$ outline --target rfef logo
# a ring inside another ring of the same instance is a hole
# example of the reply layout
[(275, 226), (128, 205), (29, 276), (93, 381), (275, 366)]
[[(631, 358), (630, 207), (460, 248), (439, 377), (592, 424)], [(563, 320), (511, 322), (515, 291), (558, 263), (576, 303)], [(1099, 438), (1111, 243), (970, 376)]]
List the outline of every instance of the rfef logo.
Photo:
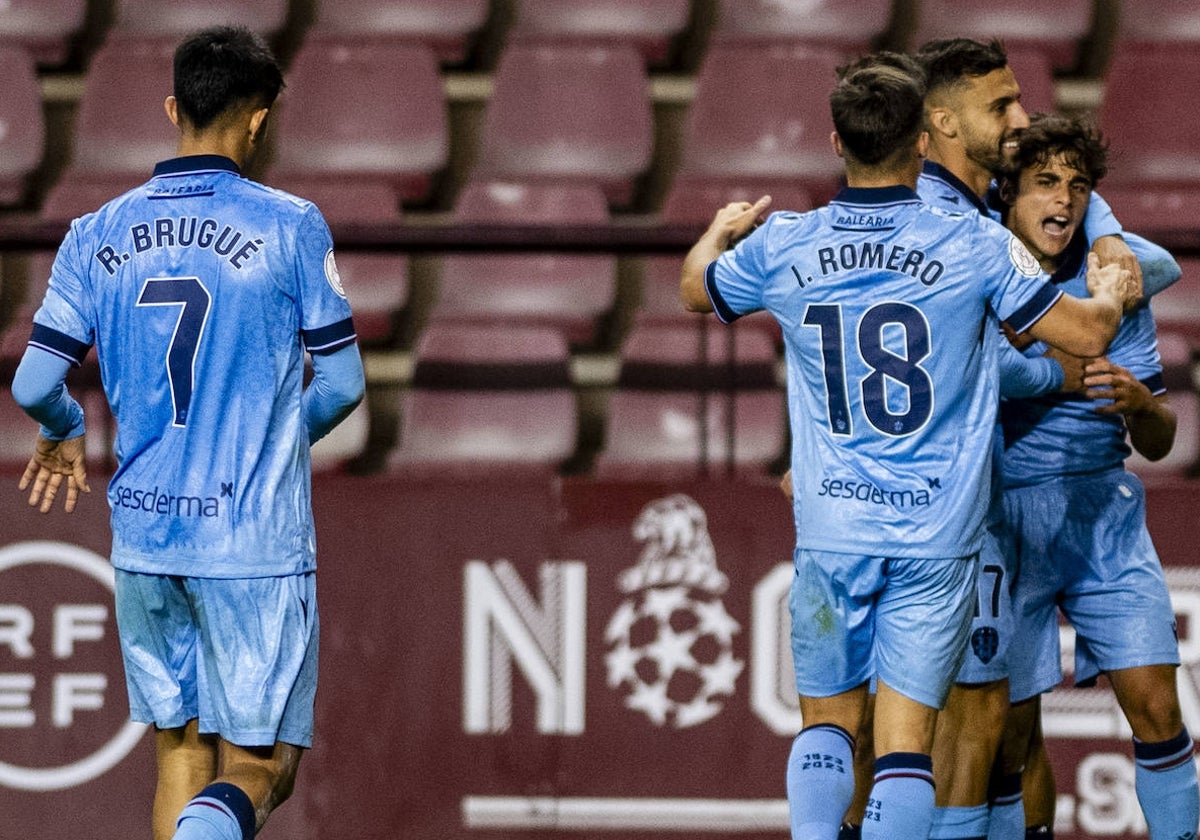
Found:
[(35, 792), (70, 788), (100, 776), (121, 761), (144, 734), (147, 726), (129, 721), (113, 604), (114, 575), (110, 563), (95, 553), (75, 545), (49, 541), (33, 541), (0, 548), (0, 786)]

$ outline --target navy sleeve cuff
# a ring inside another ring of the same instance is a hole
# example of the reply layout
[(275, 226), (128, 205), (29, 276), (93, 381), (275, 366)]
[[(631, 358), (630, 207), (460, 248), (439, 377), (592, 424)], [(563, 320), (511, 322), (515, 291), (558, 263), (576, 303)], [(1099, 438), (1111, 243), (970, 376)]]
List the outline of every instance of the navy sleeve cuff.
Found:
[(67, 361), (77, 367), (81, 365), (90, 348), (88, 344), (44, 325), (34, 323), (28, 345), (42, 349)]
[(1047, 282), (1032, 298), (1009, 317), (1005, 319), (1013, 330), (1018, 333), (1023, 332), (1043, 316), (1062, 296), (1062, 292)]
[(741, 317), (740, 313), (735, 312), (723, 298), (718, 289), (715, 277), (716, 261), (712, 261), (705, 269), (705, 288), (717, 316), (723, 323), (729, 324)]
[(347, 318), (333, 324), (310, 330), (302, 330), (302, 335), (306, 349), (309, 353), (314, 355), (329, 354), (355, 341), (357, 337), (351, 318)]

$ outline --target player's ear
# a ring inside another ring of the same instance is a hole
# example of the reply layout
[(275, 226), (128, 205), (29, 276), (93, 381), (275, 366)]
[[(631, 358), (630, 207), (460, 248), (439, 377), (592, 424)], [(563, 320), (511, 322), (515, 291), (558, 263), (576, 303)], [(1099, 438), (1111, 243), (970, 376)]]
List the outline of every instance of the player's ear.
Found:
[(173, 95), (168, 95), (164, 102), (164, 109), (170, 121), (177, 127), (179, 127), (179, 122), (178, 103), (176, 99)]
[(260, 108), (253, 111), (249, 118), (248, 131), (252, 142), (261, 142), (266, 133), (267, 121), (270, 108)]
[(926, 110), (926, 123), (929, 130), (947, 137), (955, 137), (958, 133), (958, 122), (956, 113), (951, 109), (940, 107), (933, 107)]
[(922, 159), (928, 158), (928, 150), (930, 141), (930, 137), (928, 131), (923, 130), (918, 134), (916, 149), (918, 156)]
[(844, 157), (842, 142), (836, 131), (831, 132), (830, 139), (831, 145), (836, 155), (840, 158)]

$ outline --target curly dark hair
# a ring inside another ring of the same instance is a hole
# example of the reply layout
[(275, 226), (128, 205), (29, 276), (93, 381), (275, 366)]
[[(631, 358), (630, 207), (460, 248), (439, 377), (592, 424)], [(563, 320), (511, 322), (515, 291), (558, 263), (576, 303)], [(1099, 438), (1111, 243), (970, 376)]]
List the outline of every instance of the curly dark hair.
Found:
[(1094, 188), (1108, 172), (1108, 145), (1097, 128), (1091, 122), (1056, 114), (1038, 113), (1030, 116), (1030, 126), (1020, 133), (1018, 149), (1007, 172), (1002, 176), (1002, 180), (1016, 181), (1022, 171), (1043, 166), (1054, 157), (1061, 155), (1071, 167), (1086, 175)]

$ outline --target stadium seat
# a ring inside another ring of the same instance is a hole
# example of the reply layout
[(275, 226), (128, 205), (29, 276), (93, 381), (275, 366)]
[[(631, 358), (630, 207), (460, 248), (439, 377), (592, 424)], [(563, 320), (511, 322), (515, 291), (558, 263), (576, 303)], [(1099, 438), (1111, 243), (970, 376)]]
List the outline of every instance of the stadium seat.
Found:
[(569, 378), (569, 354), (565, 338), (554, 329), (496, 324), (457, 324), (432, 322), (426, 327), (417, 343), (412, 384), (401, 399), (401, 443), (387, 459), (390, 468), (406, 469), (499, 466), (552, 471), (574, 451), (577, 432), (577, 409)]
[(685, 29), (689, 21), (690, 3), (686, 0), (518, 0), (515, 6), (512, 33), (517, 38), (558, 42), (603, 43), (626, 43), (635, 45), (649, 65), (663, 64), (669, 57), (671, 40)]
[(161, 0), (114, 0), (115, 17), (108, 34), (109, 39), (165, 39), (174, 44), (182, 37), (194, 31), (220, 24), (244, 26), (269, 38), (284, 28), (288, 11), (288, 0), (193, 0), (165, 2)]
[(762, 331), (720, 325), (710, 320), (706, 329), (696, 330), (683, 326), (640, 325), (633, 330), (622, 348), (620, 376), (608, 406), (604, 447), (595, 461), (595, 473), (602, 477), (646, 478), (667, 475), (728, 471), (761, 473), (784, 449), (785, 423), (783, 390), (776, 385), (776, 359), (771, 341)]
[(5, 369), (14, 365), (24, 352), (32, 326), (33, 316), (42, 303), (48, 284), (50, 266), (53, 260), (53, 254), (39, 254), (35, 257), (30, 257), (23, 278), (16, 272), (6, 272), (6, 289), (4, 299), (8, 307), (7, 319), (0, 334), (0, 357), (4, 362)]
[[(733, 201), (755, 201), (763, 195), (771, 195), (772, 201), (769, 212), (787, 210), (803, 212), (812, 208), (812, 202), (807, 192), (790, 180), (750, 182), (710, 182), (677, 178), (669, 188), (658, 216), (661, 223), (695, 226), (698, 237), (711, 221), (718, 209)], [(679, 323), (696, 323), (697, 316), (684, 310), (679, 297), (680, 274), (683, 260), (681, 256), (649, 256), (642, 259), (641, 301), (635, 317), (641, 322), (662, 324)], [(760, 325), (774, 329), (773, 318), (755, 315), (742, 323)]]
[(441, 79), (434, 54), (428, 46), (414, 43), (391, 44), (315, 41), (301, 46), (288, 75), (288, 85), (281, 98), (275, 133), (275, 156), (269, 176), (275, 179), (331, 180), (343, 185), (364, 181), (383, 182), (393, 187), (398, 201), (418, 201), (429, 197), (433, 176), (447, 164), (449, 152), (448, 119)]
[(80, 102), (73, 136), (70, 164), (46, 198), (40, 213), (45, 218), (70, 219), (149, 179), (155, 163), (175, 156), (177, 135), (164, 110), (164, 101), (172, 90), (173, 44), (163, 41), (108, 41), (92, 58)]
[(1026, 47), (1034, 48), (1045, 54), (1055, 70), (1068, 70), (1075, 66), (1080, 42), (1090, 34), (1092, 24), (1093, 0), (1064, 0), (1051, 4), (1038, 0), (998, 3), (993, 0), (922, 0), (918, 5), (918, 20), (911, 46), (915, 48), (929, 40), (937, 38), (965, 37), (983, 40), (998, 38), (1009, 48)]
[(1029, 113), (1050, 113), (1057, 110), (1056, 87), (1049, 58), (1041, 51), (1035, 48), (1017, 46), (1006, 49), (1009, 66), (1012, 70), (1021, 90), (1021, 105)]
[[(42, 159), (45, 125), (42, 107), (41, 91), (36, 77), (33, 59), (24, 49), (12, 45), (0, 44), (0, 76), (4, 81), (3, 90), (0, 94), (0, 204), (15, 204), (21, 202), (25, 194), (27, 179), (38, 167)], [(0, 11), (0, 20), (5, 15)]]
[(640, 55), (632, 46), (591, 46), (534, 44), (517, 41), (506, 46), (495, 71), (493, 93), (484, 118), (474, 178), (504, 180), (558, 180), (600, 184), (610, 204), (625, 205), (633, 198), (634, 179), (646, 171), (651, 161), (653, 125), (647, 74)]
[(829, 140), (833, 129), (828, 100), (842, 58), (832, 50), (775, 45), (760, 47), (749, 44), (714, 42), (706, 54), (698, 76), (696, 92), (683, 129), (683, 151), (677, 177), (689, 180), (740, 182), (788, 179), (809, 192), (815, 202), (822, 203), (832, 196), (841, 182), (843, 167)]
[(306, 36), (311, 41), (330, 37), (342, 40), (349, 38), (357, 42), (387, 40), (419, 41), (432, 47), (441, 64), (459, 64), (466, 59), (471, 40), (487, 23), (489, 12), (489, 0), (326, 0), (317, 5), (316, 19)]
[[(452, 254), (442, 257), (437, 297), (429, 316), (436, 319), (469, 320), (503, 319), (511, 323), (551, 326), (563, 330), (571, 344), (588, 345), (595, 340), (599, 319), (613, 307), (616, 288), (616, 259), (611, 255), (530, 253), (511, 255), (484, 254), (476, 255)], [(458, 222), (471, 225), (572, 224), (605, 224), (610, 218), (601, 188), (587, 184), (527, 184), (491, 181), (473, 181), (466, 185), (456, 202), (455, 217)]]
[(1191, 120), (1180, 109), (1200, 86), (1200, 51), (1179, 45), (1154, 47), (1117, 44), (1105, 80), (1105, 93), (1098, 117), (1099, 126), (1109, 142), (1111, 168), (1099, 190), (1126, 228), (1153, 237), (1156, 232), (1194, 229), (1196, 218), (1200, 217), (1200, 143)]
[(1156, 44), (1188, 42), (1194, 45), (1200, 42), (1200, 8), (1194, 0), (1128, 0), (1121, 5), (1118, 36), (1123, 43)]
[(67, 61), (73, 41), (83, 29), (87, 12), (88, 0), (6, 0), (0, 8), (0, 42), (21, 46), (29, 52), (37, 64), (47, 66), (59, 65)]
[(713, 39), (756, 43), (781, 42), (833, 48), (844, 54), (859, 54), (869, 51), (874, 42), (887, 31), (891, 15), (892, 0), (857, 0), (853, 3), (842, 0), (718, 0), (713, 30)]
[(1167, 332), (1181, 336), (1193, 351), (1200, 353), (1200, 257), (1178, 258), (1182, 273), (1181, 277), (1174, 285), (1152, 297), (1151, 308), (1160, 333)]

